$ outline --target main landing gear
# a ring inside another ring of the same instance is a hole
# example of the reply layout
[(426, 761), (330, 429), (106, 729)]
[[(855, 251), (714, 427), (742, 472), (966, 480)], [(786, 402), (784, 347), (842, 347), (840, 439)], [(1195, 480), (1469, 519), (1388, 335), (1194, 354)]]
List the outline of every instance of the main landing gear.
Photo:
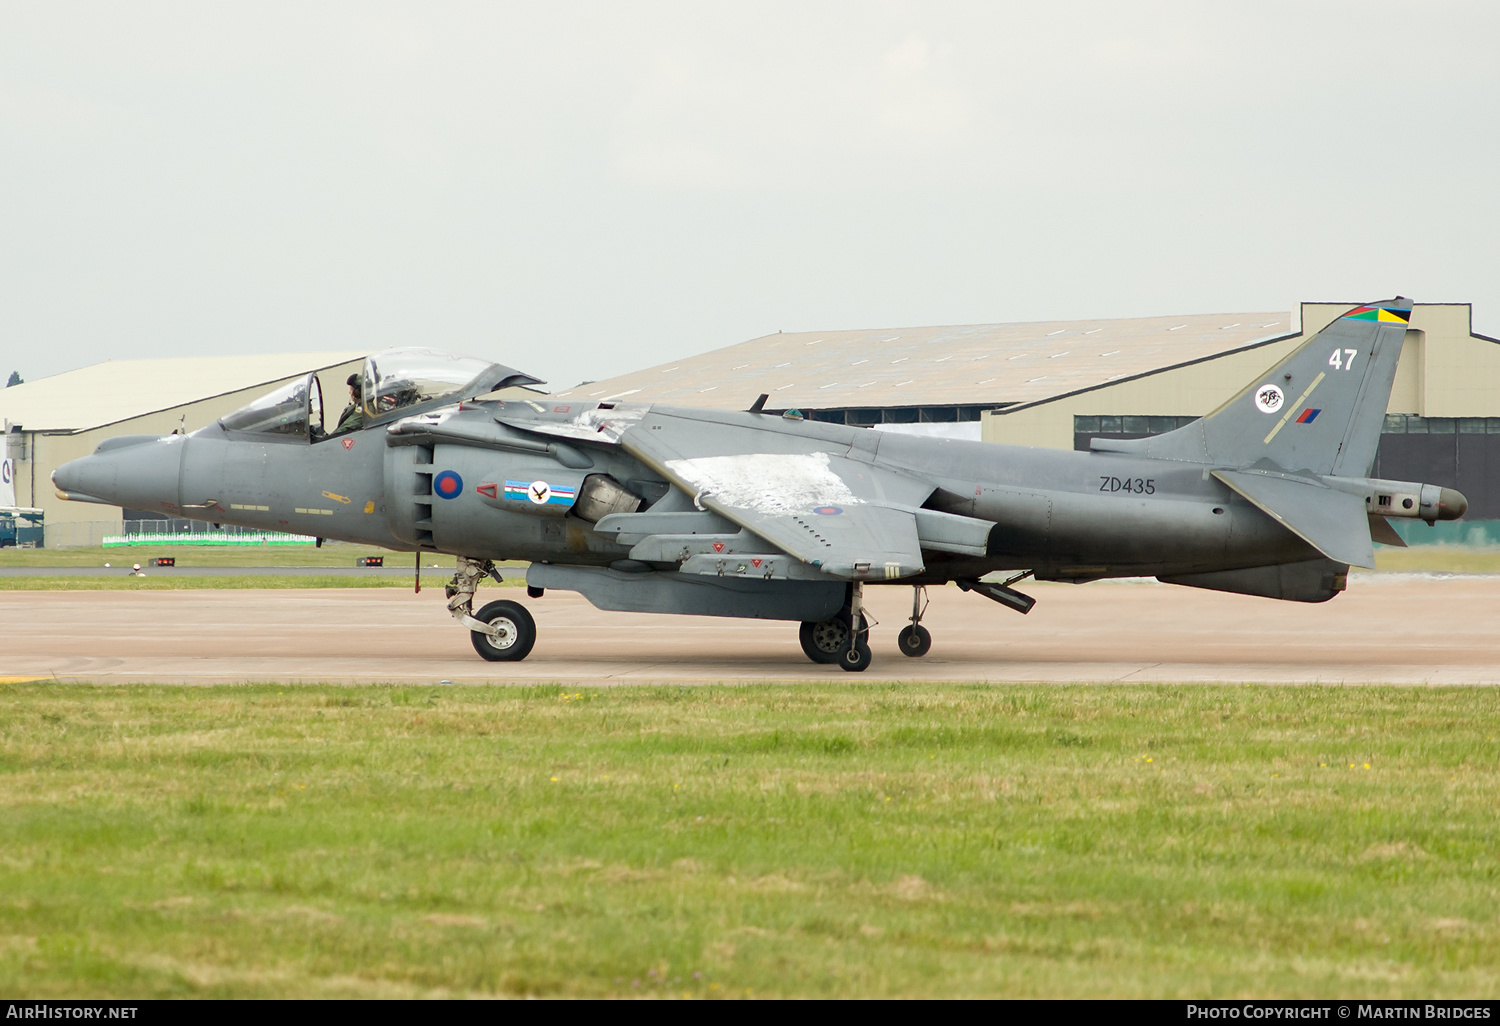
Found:
[(836, 663), (848, 672), (862, 672), (872, 663), (872, 653), (868, 643), (869, 625), (862, 611), (862, 584), (856, 582), (850, 586), (849, 603), (833, 618), (819, 622), (802, 622), (798, 636), (804, 652), (814, 663), (829, 664)]
[[(802, 623), (799, 637), (804, 651), (808, 658), (817, 663), (839, 663), (846, 670), (859, 671), (869, 667), (868, 623), (861, 613), (861, 584), (851, 584), (849, 604), (835, 617), (827, 621)], [(932, 635), (921, 623), (929, 604), (926, 585), (913, 585), (913, 603), (909, 623), (897, 635), (897, 645), (902, 654), (913, 658), (928, 655), (932, 645)], [(1014, 575), (1002, 582), (986, 582), (975, 579), (959, 579), (954, 582), (963, 590), (977, 593), (1024, 614), (1035, 605), (1035, 599), (1014, 590), (1011, 586), (1034, 573), (1029, 570)]]
[[(846, 671), (859, 672), (869, 667), (872, 658), (869, 642), (869, 624), (862, 612), (862, 584), (856, 583), (851, 586), (849, 603), (834, 618), (819, 622), (803, 622), (798, 636), (804, 652), (812, 662), (827, 664), (837, 663)], [(920, 624), (928, 604), (925, 585), (914, 586), (913, 607), (910, 624), (898, 634), (898, 647), (905, 656), (918, 657), (927, 654), (932, 644), (931, 633)]]
[(487, 603), (476, 615), (472, 611), (472, 603), (479, 581), (488, 576), (500, 584), (501, 578), (490, 560), (477, 560), (460, 556), (457, 560), (454, 578), (445, 588), (450, 612), (456, 620), (471, 630), (471, 640), (477, 653), (488, 661), (518, 661), (524, 659), (533, 648), (536, 638), (535, 622), (527, 610), (518, 603), (504, 600)]

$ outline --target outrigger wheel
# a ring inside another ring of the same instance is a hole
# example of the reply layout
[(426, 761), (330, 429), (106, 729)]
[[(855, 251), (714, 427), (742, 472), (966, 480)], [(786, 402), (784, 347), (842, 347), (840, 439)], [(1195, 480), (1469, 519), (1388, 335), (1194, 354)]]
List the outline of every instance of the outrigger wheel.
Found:
[(912, 657), (922, 657), (930, 651), (932, 643), (932, 636), (926, 628), (918, 624), (911, 624), (901, 630), (898, 635), (898, 644), (901, 654)]
[(926, 589), (924, 585), (915, 585), (913, 595), (913, 608), (909, 625), (898, 633), (898, 647), (902, 654), (911, 657), (920, 657), (925, 655), (931, 650), (932, 638), (930, 632), (919, 623), (926, 612), (927, 604)]
[(536, 628), (534, 620), (527, 610), (518, 603), (502, 600), (488, 603), (475, 615), (476, 619), (495, 628), (498, 633), (493, 636), (477, 631), (471, 631), (471, 641), (478, 654), (488, 661), (518, 661), (524, 659), (533, 648), (536, 638)]

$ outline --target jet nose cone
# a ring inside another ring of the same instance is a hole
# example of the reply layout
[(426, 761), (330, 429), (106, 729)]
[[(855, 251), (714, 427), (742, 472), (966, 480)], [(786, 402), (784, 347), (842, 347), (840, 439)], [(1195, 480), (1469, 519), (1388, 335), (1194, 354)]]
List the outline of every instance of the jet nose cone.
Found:
[(92, 455), (68, 462), (53, 471), (52, 481), (60, 497), (75, 501), (93, 502), (132, 508), (158, 509), (164, 504), (175, 506), (180, 503), (178, 483), (184, 436), (124, 436), (106, 440)]
[(80, 491), (81, 489), (77, 473), (73, 468), (78, 461), (74, 460), (57, 468), (50, 475), (54, 488), (60, 497), (66, 498), (66, 493), (70, 491)]
[(114, 475), (102, 473), (101, 461), (96, 456), (88, 456), (64, 464), (52, 471), (51, 478), (56, 494), (65, 500), (108, 503), (108, 499), (101, 497), (101, 493), (107, 493), (113, 490)]
[(1438, 520), (1455, 520), (1461, 518), (1467, 511), (1469, 505), (1466, 497), (1459, 490), (1445, 487), (1441, 489), (1438, 504)]

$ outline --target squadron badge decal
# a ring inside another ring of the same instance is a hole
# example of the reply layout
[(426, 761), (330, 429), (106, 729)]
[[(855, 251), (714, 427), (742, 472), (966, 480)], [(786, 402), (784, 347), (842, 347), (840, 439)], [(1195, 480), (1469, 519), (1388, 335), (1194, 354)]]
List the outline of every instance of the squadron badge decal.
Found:
[(1259, 387), (1255, 394), (1255, 405), (1262, 413), (1273, 414), (1280, 410), (1284, 402), (1284, 397), (1280, 388), (1274, 384), (1268, 383)]

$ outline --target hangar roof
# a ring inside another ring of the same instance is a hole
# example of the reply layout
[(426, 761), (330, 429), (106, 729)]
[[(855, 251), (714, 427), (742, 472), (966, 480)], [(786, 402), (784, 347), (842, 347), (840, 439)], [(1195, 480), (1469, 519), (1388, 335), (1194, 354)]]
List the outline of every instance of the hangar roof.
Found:
[(1254, 312), (1075, 321), (1055, 321), (957, 326), (780, 333), (555, 393), (558, 398), (652, 401), (730, 409), (747, 407), (760, 393), (769, 393), (768, 407), (814, 409), (968, 404), (998, 406), (1035, 401), (1217, 355), (1295, 333), (1296, 326), (1287, 312)]
[(353, 351), (107, 361), (7, 388), (0, 388), (0, 418), (29, 431), (80, 431), (262, 385), (364, 358), (365, 351)]

